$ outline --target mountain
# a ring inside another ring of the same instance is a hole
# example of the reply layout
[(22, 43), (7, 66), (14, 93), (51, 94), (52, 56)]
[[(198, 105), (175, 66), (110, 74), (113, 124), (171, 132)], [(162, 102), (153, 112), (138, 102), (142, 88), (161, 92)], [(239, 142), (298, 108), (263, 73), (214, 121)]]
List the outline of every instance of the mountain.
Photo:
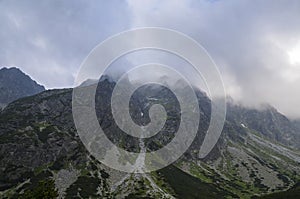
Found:
[[(271, 107), (261, 110), (250, 109), (230, 103), (228, 105), (228, 110), (224, 128), (218, 143), (205, 159), (199, 159), (198, 153), (209, 124), (211, 101), (202, 91), (196, 90), (201, 115), (199, 128), (196, 138), (188, 150), (176, 163), (157, 171), (144, 174), (129, 174), (110, 169), (90, 155), (80, 140), (75, 127), (72, 115), (72, 89), (62, 89), (43, 92), (33, 96), (22, 98), (11, 103), (0, 113), (0, 198), (40, 198), (46, 194), (51, 194), (51, 198), (55, 197), (76, 198), (258, 198), (264, 195), (281, 191), (292, 192), (296, 184), (300, 182), (300, 167), (299, 136), (300, 130), (297, 125)], [(148, 112), (151, 106), (159, 102), (166, 109), (167, 115), (166, 123), (161, 132), (144, 141), (146, 150), (151, 151), (156, 150), (170, 141), (176, 132), (180, 121), (177, 101), (169, 90), (160, 86), (147, 85), (137, 90), (132, 97), (130, 103), (132, 119), (138, 124), (147, 124), (150, 120)], [(111, 111), (110, 102), (111, 94), (116, 83), (109, 78), (102, 78), (98, 84), (95, 101), (98, 120), (106, 135), (113, 143), (129, 151), (142, 151), (139, 141), (121, 131), (114, 121)], [(124, 163), (132, 161), (120, 157), (120, 162)]]
[(115, 82), (112, 77), (111, 77), (107, 75), (102, 75), (104, 76), (101, 76), (100, 80), (95, 79), (88, 79), (82, 82), (79, 86), (80, 87), (82, 87), (94, 85), (98, 83), (100, 81), (100, 82), (106, 80), (110, 82), (111, 83)]
[(45, 90), (46, 89), (42, 86), (38, 84), (27, 75), (23, 73), (20, 69), (14, 67), (10, 68), (5, 67), (0, 69), (0, 103), (1, 107), (2, 107), (15, 100), (24, 97), (33, 95), (41, 92)]
[(259, 111), (254, 109), (248, 109), (241, 106), (236, 105), (232, 104), (229, 104), (228, 114), (228, 118), (231, 122), (238, 121), (242, 123), (243, 125), (260, 133), (260, 135), (267, 138), (293, 148), (300, 150), (300, 135), (299, 131), (300, 127), (296, 122), (290, 120), (286, 117), (280, 113), (274, 108), (268, 105), (263, 108)]

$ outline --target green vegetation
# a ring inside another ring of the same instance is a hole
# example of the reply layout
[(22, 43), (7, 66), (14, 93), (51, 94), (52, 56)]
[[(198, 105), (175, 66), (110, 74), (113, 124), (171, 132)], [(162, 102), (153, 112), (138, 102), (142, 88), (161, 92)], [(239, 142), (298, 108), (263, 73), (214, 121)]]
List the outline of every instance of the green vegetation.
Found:
[(26, 192), (17, 198), (24, 199), (37, 199), (35, 198), (44, 199), (53, 199), (57, 197), (58, 195), (56, 189), (55, 191), (54, 181), (52, 180), (43, 180), (39, 181), (37, 186), (32, 189), (25, 191)]
[(75, 183), (74, 183), (67, 189), (66, 193), (67, 193), (66, 197), (69, 198), (80, 198), (77, 196), (81, 196), (82, 198), (97, 197), (97, 190), (101, 182), (101, 180), (97, 178), (93, 177), (85, 176), (80, 176)]
[(55, 128), (51, 126), (48, 126), (46, 127), (37, 133), (38, 135), (39, 140), (40, 140), (44, 143), (47, 141), (48, 137), (49, 134), (55, 131)]
[(298, 189), (292, 189), (287, 191), (275, 193), (259, 197), (257, 198), (262, 199), (293, 199), (300, 198), (300, 188), (296, 188)]
[(227, 190), (222, 190), (218, 189), (215, 185), (203, 182), (201, 180), (186, 173), (172, 165), (158, 171), (158, 174), (163, 176), (165, 180), (171, 187), (174, 191), (176, 195), (176, 197), (181, 198), (189, 199), (200, 198), (206, 199), (207, 197), (208, 199), (215, 198), (229, 198), (227, 197), (237, 198), (237, 196), (226, 191)]
[(169, 193), (171, 195), (176, 195), (172, 188), (168, 185), (170, 184), (167, 184), (163, 176), (162, 175), (158, 175), (157, 172), (152, 172), (151, 175), (151, 177), (157, 186), (158, 186), (167, 193)]
[(50, 166), (52, 165), (50, 164), (44, 164), (46, 165), (42, 165), (38, 167), (34, 168), (34, 175), (36, 176), (43, 172), (44, 171)]
[(204, 182), (208, 183), (212, 183), (213, 182), (212, 178), (210, 178), (207, 174), (207, 172), (206, 172), (194, 163), (192, 162), (190, 166), (190, 173), (194, 176), (200, 179)]

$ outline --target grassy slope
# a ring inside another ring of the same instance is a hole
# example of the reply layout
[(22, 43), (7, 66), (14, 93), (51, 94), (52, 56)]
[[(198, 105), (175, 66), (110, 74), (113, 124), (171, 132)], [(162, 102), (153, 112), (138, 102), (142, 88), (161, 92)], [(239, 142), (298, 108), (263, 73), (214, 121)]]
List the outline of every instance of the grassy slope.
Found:
[(158, 171), (159, 175), (163, 177), (165, 181), (169, 184), (174, 191), (176, 195), (176, 197), (181, 198), (188, 199), (201, 198), (205, 199), (206, 198), (212, 199), (213, 198), (225, 198), (225, 196), (234, 196), (230, 193), (224, 190), (220, 190), (216, 188), (217, 187), (212, 184), (206, 183), (197, 178), (190, 175), (184, 172), (176, 167), (172, 165)]

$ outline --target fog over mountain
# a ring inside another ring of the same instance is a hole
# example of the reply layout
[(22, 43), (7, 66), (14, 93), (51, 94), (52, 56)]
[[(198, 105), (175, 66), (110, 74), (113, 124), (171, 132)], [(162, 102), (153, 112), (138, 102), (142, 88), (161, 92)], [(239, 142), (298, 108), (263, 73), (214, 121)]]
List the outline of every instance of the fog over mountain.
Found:
[[(11, 103), (0, 112), (0, 198), (41, 198), (46, 195), (50, 198), (144, 198), (241, 198), (250, 199), (273, 193), (270, 198), (295, 198), (299, 197), (300, 161), (300, 126), (287, 118), (271, 106), (266, 107), (263, 111), (246, 108), (228, 102), (226, 121), (219, 141), (205, 158), (199, 158), (199, 150), (210, 123), (211, 100), (201, 91), (194, 87), (200, 111), (200, 119), (196, 137), (186, 152), (173, 164), (159, 170), (147, 173), (127, 173), (115, 170), (104, 164), (89, 153), (83, 143), (75, 126), (72, 111), (72, 89), (58, 89), (48, 90), (33, 96), (21, 98)], [(96, 89), (95, 102), (95, 108), (99, 124), (111, 143), (127, 151), (136, 152), (143, 150), (156, 151), (173, 139), (180, 124), (180, 108), (175, 95), (166, 87), (159, 85), (144, 85), (131, 96), (129, 108), (130, 115), (137, 124), (148, 124), (151, 120), (149, 113), (150, 107), (158, 103), (164, 107), (167, 113), (166, 123), (162, 129), (155, 135), (142, 141), (124, 132), (116, 123), (111, 111), (111, 97), (117, 83), (108, 75), (103, 75), (100, 80)], [(120, 153), (117, 163), (124, 164), (137, 162), (139, 158), (128, 158), (126, 154)], [(95, 86), (95, 80), (88, 80), (79, 87), (83, 92), (87, 89)], [(1, 70), (13, 70), (12, 79), (17, 79), (22, 72), (14, 68)], [(100, 145), (96, 150), (100, 150), (102, 155), (111, 150), (109, 147)], [(99, 137), (89, 141), (89, 145), (95, 146)], [(129, 81), (124, 81), (125, 86), (131, 87), (134, 83)], [(175, 89), (183, 89), (180, 79)], [(18, 89), (12, 92), (19, 93)]]
[(163, 2), (146, 0), (142, 1), (131, 0), (123, 1), (89, 1), (75, 0), (70, 4), (66, 1), (43, 1), (39, 2), (28, 0), (20, 2), (15, 0), (9, 1), (0, 1), (0, 25), (3, 30), (0, 36), (1, 47), (0, 52), (0, 65), (17, 66), (48, 88), (54, 88), (71, 87), (81, 63), (91, 50), (99, 43), (113, 34), (132, 28), (152, 26), (175, 29), (184, 33), (195, 39), (205, 47), (217, 64), (221, 72), (225, 85), (227, 93), (234, 98), (249, 106), (256, 106), (261, 103), (270, 103), (291, 118), (300, 118), (300, 94), (299, 90), (300, 80), (300, 2), (296, 0), (286, 1), (240, 1), (205, 0), (201, 1), (191, 0), (184, 1), (178, 0), (168, 0)]

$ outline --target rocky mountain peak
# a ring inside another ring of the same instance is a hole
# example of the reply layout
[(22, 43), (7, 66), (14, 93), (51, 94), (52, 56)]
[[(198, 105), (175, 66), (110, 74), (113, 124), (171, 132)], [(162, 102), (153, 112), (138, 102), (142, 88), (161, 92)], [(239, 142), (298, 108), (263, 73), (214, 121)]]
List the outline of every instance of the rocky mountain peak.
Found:
[(27, 75), (18, 68), (14, 67), (8, 68), (4, 67), (0, 69), (0, 103), (2, 107), (15, 100), (23, 97), (30, 96), (36, 94), (45, 90), (44, 86), (40, 85), (35, 81), (31, 79), (31, 77)]

